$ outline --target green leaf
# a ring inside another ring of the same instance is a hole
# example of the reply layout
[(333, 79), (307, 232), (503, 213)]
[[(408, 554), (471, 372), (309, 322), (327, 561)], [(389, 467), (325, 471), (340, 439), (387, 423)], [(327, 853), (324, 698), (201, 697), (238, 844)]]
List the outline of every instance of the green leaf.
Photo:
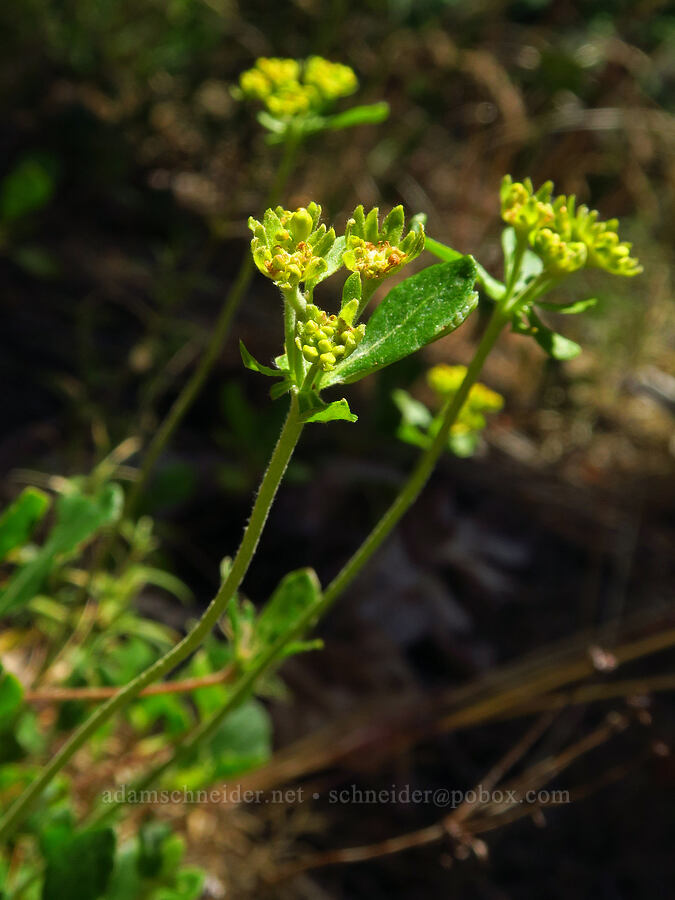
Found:
[(16, 716), (21, 706), (23, 697), (23, 687), (16, 677), (12, 674), (4, 670), (0, 663), (0, 735), (7, 731), (13, 726)]
[(314, 570), (306, 568), (291, 572), (284, 577), (260, 613), (256, 626), (256, 637), (259, 647), (263, 650), (276, 642), (279, 637), (293, 630), (309, 611), (319, 606), (321, 598), (320, 584)]
[(55, 185), (51, 161), (35, 157), (27, 157), (20, 162), (3, 180), (0, 186), (0, 219), (6, 222), (13, 221), (44, 207), (52, 197)]
[(325, 123), (323, 127), (332, 130), (338, 130), (361, 125), (370, 124), (377, 124), (384, 121), (388, 118), (390, 109), (388, 103), (384, 102), (379, 102), (374, 104), (357, 106), (340, 113), (326, 117), (324, 121)]
[(559, 360), (569, 360), (579, 355), (582, 349), (579, 344), (553, 331), (543, 324), (531, 310), (528, 314), (532, 327), (531, 333), (537, 343), (553, 358)]
[[(489, 297), (495, 300), (499, 300), (504, 294), (506, 289), (504, 284), (491, 276), (482, 266), (478, 261), (474, 260), (477, 271), (477, 278), (479, 283), (483, 288)], [(461, 258), (462, 254), (455, 250), (427, 236), (425, 243), (425, 249), (429, 251), (438, 258), (446, 262)]]
[(343, 287), (341, 303), (341, 310), (351, 302), (355, 300), (360, 302), (362, 295), (362, 288), (360, 276), (358, 272), (353, 272), (346, 279)]
[(74, 834), (62, 826), (56, 826), (43, 833), (44, 854), (47, 862), (41, 900), (98, 900), (106, 889), (113, 867), (115, 848), (115, 834), (111, 828), (87, 830)]
[(0, 561), (4, 559), (10, 551), (23, 545), (30, 537), (36, 525), (43, 517), (49, 506), (49, 496), (36, 488), (29, 487), (24, 489), (18, 498), (5, 510), (0, 518)]
[(283, 373), (278, 369), (273, 369), (272, 367), (266, 366), (258, 362), (250, 353), (245, 346), (241, 339), (239, 343), (242, 360), (245, 367), (250, 370), (269, 377), (280, 377)]
[(344, 236), (338, 236), (335, 240), (330, 249), (324, 258), (326, 262), (327, 267), (317, 278), (313, 283), (313, 286), (320, 283), (325, 280), (341, 268), (343, 264), (342, 258), (346, 248)]
[(349, 407), (347, 400), (343, 399), (326, 404), (324, 404), (321, 408), (311, 411), (301, 418), (304, 423), (325, 423), (338, 420), (348, 421), (353, 423), (358, 420), (358, 416), (352, 413)]
[(449, 333), (460, 326), (477, 304), (477, 295), (473, 288), (476, 278), (475, 262), (469, 255), (450, 262), (431, 266), (405, 280), (393, 288), (375, 310), (367, 324), (365, 337), (353, 353), (322, 378), (321, 389), (333, 384), (354, 382), (415, 352), (427, 344)]
[(541, 308), (550, 311), (563, 314), (577, 314), (582, 313), (598, 304), (598, 298), (588, 298), (588, 299), (577, 301), (572, 301), (568, 303), (562, 303), (546, 302), (537, 300), (536, 305)]
[(44, 545), (34, 559), (13, 575), (4, 591), (0, 592), (0, 615), (22, 607), (37, 594), (53, 567), (63, 558), (75, 552), (104, 526), (117, 520), (122, 511), (123, 493), (118, 484), (105, 484), (94, 497), (83, 494), (76, 490), (60, 497), (56, 503), (56, 521)]

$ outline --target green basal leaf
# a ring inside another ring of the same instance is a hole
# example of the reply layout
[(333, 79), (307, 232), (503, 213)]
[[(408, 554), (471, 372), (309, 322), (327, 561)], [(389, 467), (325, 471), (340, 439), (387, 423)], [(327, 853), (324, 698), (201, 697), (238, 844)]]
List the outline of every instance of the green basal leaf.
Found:
[(38, 593), (42, 584), (57, 563), (77, 550), (103, 527), (117, 520), (121, 513), (123, 504), (123, 493), (118, 484), (105, 484), (93, 497), (83, 494), (77, 490), (61, 496), (56, 503), (56, 521), (45, 543), (34, 559), (13, 575), (7, 586), (0, 594), (0, 615), (22, 607)]
[(268, 713), (264, 706), (256, 700), (250, 700), (234, 710), (225, 720), (211, 742), (211, 751), (217, 762), (216, 778), (230, 776), (262, 765), (270, 758), (272, 747), (272, 724)]
[(357, 106), (340, 113), (326, 117), (324, 123), (323, 127), (332, 130), (338, 130), (365, 124), (377, 124), (384, 121), (388, 118), (390, 110), (388, 103), (384, 102), (379, 102), (374, 104)]
[(352, 413), (349, 407), (347, 400), (343, 399), (326, 404), (321, 407), (302, 416), (302, 421), (306, 423), (326, 423), (339, 420), (348, 421), (353, 423), (358, 420), (358, 416)]
[(13, 725), (17, 714), (22, 704), (23, 696), (23, 687), (16, 677), (3, 669), (2, 664), (0, 664), (0, 735), (9, 730)]
[(589, 298), (581, 301), (574, 301), (567, 303), (562, 303), (546, 302), (537, 300), (536, 305), (545, 310), (563, 314), (578, 314), (596, 306), (598, 302), (598, 298)]
[(113, 828), (85, 830), (75, 834), (63, 826), (55, 826), (46, 830), (42, 836), (43, 847), (47, 865), (41, 900), (98, 900), (105, 891), (113, 869), (116, 842)]
[(456, 329), (477, 305), (477, 294), (473, 289), (477, 274), (474, 260), (468, 255), (453, 261), (428, 267), (395, 286), (374, 311), (368, 322), (364, 339), (350, 356), (324, 375), (320, 383), (322, 389), (336, 383), (352, 383), (419, 350), (424, 346)]
[(245, 346), (241, 339), (239, 343), (242, 360), (245, 367), (250, 370), (269, 377), (280, 377), (283, 373), (278, 369), (273, 369), (272, 367), (266, 366), (258, 362), (250, 353)]
[(48, 508), (50, 500), (48, 495), (32, 486), (24, 489), (18, 498), (5, 510), (0, 518), (0, 561), (4, 559), (8, 553), (26, 543), (30, 537), (37, 523), (42, 519)]
[(291, 572), (284, 577), (261, 612), (256, 625), (256, 637), (259, 647), (263, 650), (275, 643), (280, 636), (294, 629), (307, 612), (316, 607), (318, 609), (321, 599), (320, 584), (314, 570), (308, 568)]

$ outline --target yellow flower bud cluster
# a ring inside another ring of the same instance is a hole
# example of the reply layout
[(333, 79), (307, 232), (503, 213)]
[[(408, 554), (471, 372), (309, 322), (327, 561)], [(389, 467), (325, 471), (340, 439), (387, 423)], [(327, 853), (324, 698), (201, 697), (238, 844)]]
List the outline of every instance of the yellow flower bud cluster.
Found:
[(329, 314), (310, 303), (306, 308), (307, 320), (298, 324), (298, 333), (296, 337), (296, 345), (301, 352), (305, 360), (312, 364), (317, 363), (323, 371), (329, 371), (341, 360), (346, 358), (353, 353), (365, 335), (365, 323), (355, 327), (351, 324), (358, 305), (356, 300), (348, 310), (343, 310), (339, 316)]
[(262, 223), (250, 217), (248, 224), (254, 236), (251, 242), (251, 248), (256, 267), (267, 277), (277, 283), (282, 290), (292, 289), (302, 283), (313, 283), (327, 268), (325, 257), (335, 241), (334, 229), (327, 230), (325, 225), (318, 225), (322, 207), (312, 202), (307, 208), (301, 207), (294, 211), (285, 210), (281, 207), (266, 210)]
[(380, 229), (379, 220), (379, 210), (375, 207), (366, 215), (362, 206), (358, 206), (347, 224), (345, 234), (346, 251), (343, 255), (344, 266), (351, 271), (358, 272), (363, 282), (381, 280), (393, 274), (419, 255), (424, 247), (425, 237), (423, 227), (410, 231), (403, 239), (404, 221), (404, 212), (401, 206), (396, 207), (386, 216)]
[(313, 56), (304, 61), (276, 58), (259, 58), (254, 67), (242, 73), (239, 80), (239, 93), (241, 97), (262, 102), (270, 114), (281, 119), (288, 119), (320, 113), (339, 98), (352, 94), (358, 88), (358, 81), (353, 70), (345, 65), (331, 62), (318, 56)]
[[(476, 383), (471, 388), (468, 396), (451, 430), (454, 435), (473, 433), (481, 431), (486, 425), (485, 414), (500, 412), (503, 406), (504, 399), (500, 394), (492, 390), (482, 383)], [(427, 380), (430, 387), (445, 399), (452, 397), (456, 393), (464, 379), (467, 370), (465, 366), (452, 366), (441, 364), (431, 368), (427, 374)]]
[(509, 174), (503, 178), (500, 190), (501, 210), (502, 219), (520, 235), (529, 236), (532, 232), (549, 224), (553, 219), (554, 215), (550, 200), (554, 183), (549, 181), (545, 183), (535, 193), (531, 180), (527, 177), (523, 183), (513, 182)]
[(530, 179), (514, 183), (510, 176), (505, 176), (500, 189), (502, 219), (514, 228), (517, 234), (526, 239), (543, 262), (546, 269), (556, 275), (568, 274), (585, 266), (601, 268), (613, 274), (627, 276), (639, 274), (643, 269), (638, 260), (630, 256), (631, 243), (620, 241), (618, 234), (618, 220), (599, 221), (599, 213), (583, 205), (576, 207), (576, 199), (573, 195), (552, 197), (553, 184), (548, 181), (535, 192)]

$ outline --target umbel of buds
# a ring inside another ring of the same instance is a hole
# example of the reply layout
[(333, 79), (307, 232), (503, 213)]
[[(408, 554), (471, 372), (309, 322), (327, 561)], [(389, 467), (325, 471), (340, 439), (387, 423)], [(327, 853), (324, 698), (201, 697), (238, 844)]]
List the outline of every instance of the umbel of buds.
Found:
[(402, 206), (395, 207), (386, 217), (380, 228), (378, 208), (373, 208), (366, 216), (363, 206), (358, 206), (346, 224), (345, 239), (346, 250), (343, 256), (344, 266), (353, 272), (358, 272), (363, 282), (378, 282), (392, 275), (420, 254), (424, 248), (425, 239), (424, 228), (420, 225), (403, 237), (404, 225), (404, 211)]
[(295, 289), (302, 283), (313, 284), (328, 267), (325, 258), (335, 241), (335, 231), (319, 224), (321, 207), (313, 202), (292, 212), (279, 207), (266, 210), (262, 222), (250, 217), (248, 225), (254, 235), (251, 244), (254, 262), (261, 273), (272, 280), (283, 290)]
[(329, 314), (312, 304), (308, 304), (306, 308), (307, 320), (299, 324), (296, 345), (307, 362), (318, 365), (323, 371), (328, 371), (334, 367), (337, 362), (348, 357), (353, 352), (364, 337), (366, 327), (363, 323), (355, 327), (351, 325), (358, 308), (358, 301), (353, 300), (344, 307), (338, 316)]
[(630, 256), (631, 244), (620, 240), (618, 234), (618, 220), (599, 221), (599, 213), (583, 205), (576, 207), (576, 199), (573, 195), (552, 197), (553, 185), (549, 180), (535, 192), (530, 179), (514, 183), (510, 176), (505, 176), (501, 186), (501, 211), (503, 220), (514, 228), (516, 234), (528, 243), (541, 259), (546, 269), (555, 275), (564, 275), (585, 267), (597, 267), (616, 275), (631, 276), (641, 273), (642, 267), (638, 260)]
[(354, 72), (349, 66), (331, 62), (319, 56), (312, 56), (304, 61), (292, 59), (268, 58), (257, 58), (254, 67), (242, 73), (239, 80), (239, 97), (261, 102), (269, 113), (277, 118), (286, 120), (323, 112), (338, 99), (352, 94), (358, 87), (358, 81)]

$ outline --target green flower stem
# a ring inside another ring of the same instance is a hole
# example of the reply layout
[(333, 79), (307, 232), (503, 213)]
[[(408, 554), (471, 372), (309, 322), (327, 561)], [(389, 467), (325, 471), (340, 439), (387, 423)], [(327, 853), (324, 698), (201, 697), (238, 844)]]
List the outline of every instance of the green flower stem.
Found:
[[(225, 611), (230, 600), (239, 587), (247, 571), (256, 549), (276, 493), (303, 428), (299, 413), (296, 395), (293, 393), (287, 418), (263, 478), (238, 550), (228, 574), (203, 616), (182, 641), (94, 712), (70, 738), (0, 820), (0, 841), (9, 837), (29, 812), (47, 786), (73, 756), (102, 725), (131, 702), (145, 687), (165, 676), (199, 647)], [(238, 683), (232, 693), (243, 690)]]
[(450, 431), (482, 369), (484, 362), (510, 317), (506, 315), (500, 302), (495, 308), (480, 342), (475, 355), (457, 392), (446, 407), (441, 426), (432, 443), (421, 455), (415, 468), (403, 488), (363, 543), (324, 591), (320, 611), (326, 610), (354, 579), (392, 531), (401, 518), (415, 501), (429, 478), (439, 458), (446, 448)]
[[(246, 252), (234, 281), (226, 296), (210, 340), (198, 365), (178, 395), (151, 441), (144, 455), (138, 479), (128, 494), (125, 510), (126, 515), (133, 516), (150, 477), (160, 456), (201, 390), (221, 352), (230, 330), (231, 323), (251, 282), (255, 269), (251, 254)], [(296, 157), (299, 141), (297, 136), (291, 132), (284, 143), (284, 153), (265, 207), (271, 207), (277, 204), (291, 173)]]

